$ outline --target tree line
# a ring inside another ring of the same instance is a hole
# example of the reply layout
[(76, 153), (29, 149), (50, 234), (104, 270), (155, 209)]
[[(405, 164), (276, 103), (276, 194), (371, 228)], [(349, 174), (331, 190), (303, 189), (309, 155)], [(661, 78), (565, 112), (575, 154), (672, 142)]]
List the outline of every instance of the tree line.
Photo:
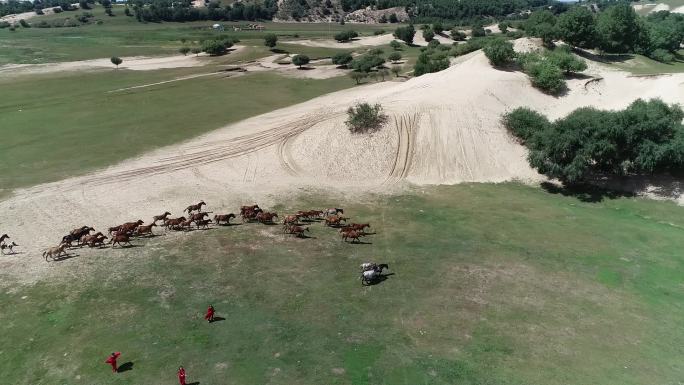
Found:
[(133, 9), (134, 14), (137, 20), (143, 22), (159, 22), (163, 21), (172, 22), (180, 22), (210, 20), (218, 21), (239, 20), (246, 20), (253, 21), (263, 19), (272, 19), (277, 11), (277, 0), (265, 0), (262, 2), (237, 2), (221, 7), (218, 2), (210, 2), (206, 8), (196, 8), (192, 6), (192, 0), (182, 0), (178, 1), (164, 0), (137, 0), (129, 2)]
[(532, 13), (528, 19), (519, 25), (528, 35), (541, 38), (546, 45), (552, 45), (554, 39), (560, 39), (574, 47), (596, 49), (604, 53), (634, 53), (643, 54), (657, 60), (667, 62), (675, 59), (676, 53), (684, 39), (684, 15), (663, 11), (652, 13), (645, 17), (640, 17), (628, 3), (621, 3), (606, 7), (596, 15), (585, 6), (573, 6), (558, 16), (547, 10)]
[(622, 111), (606, 111), (589, 107), (577, 109), (565, 117), (552, 122), (542, 115), (527, 108), (518, 108), (503, 116), (504, 126), (529, 149), (528, 160), (531, 166), (544, 175), (561, 180), (567, 184), (582, 184), (597, 176), (645, 175), (669, 172), (678, 174), (684, 171), (684, 111), (677, 105), (669, 105), (658, 99), (646, 101), (639, 99)]

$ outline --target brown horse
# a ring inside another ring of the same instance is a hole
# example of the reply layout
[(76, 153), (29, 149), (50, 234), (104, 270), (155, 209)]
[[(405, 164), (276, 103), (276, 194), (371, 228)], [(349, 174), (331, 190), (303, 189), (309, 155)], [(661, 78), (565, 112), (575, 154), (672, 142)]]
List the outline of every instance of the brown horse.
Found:
[(342, 232), (341, 236), (346, 243), (348, 239), (351, 239), (353, 244), (354, 242), (355, 241), (360, 242), (360, 237), (365, 236), (361, 232), (353, 230), (351, 230), (346, 232)]
[(222, 222), (226, 222), (226, 224), (230, 225), (230, 219), (236, 217), (235, 214), (231, 213), (229, 214), (222, 214), (214, 215), (213, 219), (216, 223), (218, 225)]
[(241, 212), (240, 214), (243, 222), (252, 220), (256, 219), (257, 215), (264, 211), (261, 209), (256, 205), (254, 206), (244, 206), (241, 208)]
[(300, 214), (296, 214), (294, 215), (289, 215), (285, 216), (283, 220), (283, 224), (286, 226), (288, 225), (292, 225), (296, 224), (301, 216)]
[(278, 218), (278, 217), (277, 213), (273, 212), (274, 213), (268, 212), (259, 212), (256, 216), (256, 220), (261, 223), (272, 223), (274, 222), (274, 218)]
[(198, 212), (200, 213), (191, 214), (189, 218), (190, 221), (196, 221), (204, 219), (204, 217), (210, 215), (206, 212)]
[(165, 225), (167, 229), (170, 228), (175, 227), (179, 225), (183, 222), (187, 220), (186, 219), (185, 217), (180, 217), (178, 218), (166, 219), (164, 223), (164, 227)]
[(112, 244), (113, 248), (117, 243), (120, 247), (124, 247), (124, 244), (131, 246), (133, 245), (130, 242), (130, 238), (128, 235), (124, 234), (117, 234), (119, 235), (114, 235), (108, 243)]
[(241, 215), (248, 211), (253, 211), (260, 210), (260, 208), (256, 203), (255, 205), (247, 206), (243, 205), (240, 209), (240, 213)]
[(209, 224), (213, 223), (211, 219), (199, 219), (201, 220), (196, 220), (195, 223), (198, 229), (203, 228), (208, 228)]
[(79, 247), (81, 247), (87, 244), (89, 245), (91, 242), (99, 238), (105, 236), (100, 232), (95, 233), (97, 234), (89, 235), (85, 235), (80, 238), (79, 243)]
[(193, 221), (189, 220), (184, 220), (186, 221), (183, 221), (174, 227), (172, 228), (175, 230), (190, 230)]
[(127, 222), (120, 226), (119, 232), (130, 233), (132, 233), (139, 226), (144, 224), (144, 220), (138, 220), (134, 222)]
[(155, 223), (160, 220), (163, 221), (170, 215), (172, 214), (168, 211), (164, 213), (163, 214), (154, 216), (153, 219), (153, 223)]
[(308, 232), (310, 231), (308, 227), (298, 226), (290, 226), (288, 230), (288, 233), (296, 236), (297, 237), (304, 237), (304, 231)]
[(192, 211), (197, 211), (201, 210), (202, 206), (207, 204), (203, 201), (201, 201), (198, 203), (193, 205), (189, 205), (183, 212), (185, 212), (187, 211), (189, 215)]
[(75, 239), (80, 239), (83, 235), (87, 234), (91, 231), (94, 231), (94, 228), (87, 226), (82, 226), (82, 227), (74, 229), (69, 234), (75, 237)]
[(143, 226), (142, 225), (137, 227), (134, 233), (138, 236), (144, 235), (153, 236), (152, 228), (158, 226), (153, 222), (152, 224)]
[(89, 242), (89, 247), (96, 247), (96, 246), (100, 247), (104, 247), (105, 243), (104, 240), (109, 238), (107, 236), (103, 236), (92, 240), (92, 241)]
[(329, 216), (325, 218), (325, 225), (330, 227), (339, 226), (341, 225), (341, 222), (346, 222), (347, 218), (339, 216)]
[(43, 255), (45, 257), (46, 263), (49, 256), (53, 261), (57, 258), (61, 256), (62, 254), (66, 255), (67, 254), (65, 250), (68, 246), (65, 244), (61, 244), (58, 246), (49, 248), (43, 252), (42, 256)]
[(371, 227), (370, 224), (367, 223), (363, 224), (359, 224), (353, 223), (346, 226), (345, 227), (346, 229), (355, 230), (359, 231), (364, 232), (365, 228), (369, 228)]

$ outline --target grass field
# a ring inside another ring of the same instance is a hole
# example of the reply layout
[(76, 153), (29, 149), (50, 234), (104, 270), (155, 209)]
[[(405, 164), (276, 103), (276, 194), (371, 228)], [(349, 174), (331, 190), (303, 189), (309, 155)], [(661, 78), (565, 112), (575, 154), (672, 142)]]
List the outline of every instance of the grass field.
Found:
[[(623, 198), (593, 203), (516, 184), (486, 184), (431, 188), (393, 197), (368, 197), (351, 202), (338, 198), (307, 196), (283, 203), (278, 212), (340, 203), (354, 220), (371, 223), (377, 234), (365, 238), (370, 244), (344, 245), (333, 230), (313, 224), (310, 239), (286, 239), (278, 226), (240, 225), (134, 242), (143, 246), (126, 250), (76, 251), (81, 255), (55, 264), (49, 279), (34, 285), (4, 289), (0, 295), (1, 371), (7, 384), (169, 384), (175, 381), (175, 369), (182, 364), (188, 371), (189, 381), (204, 384), (645, 384), (676, 384), (684, 374), (681, 358), (684, 335), (682, 331), (683, 211), (672, 203)], [(375, 286), (362, 287), (358, 279), (358, 263), (369, 260), (389, 263), (393, 275)], [(132, 361), (134, 369), (114, 376), (103, 362), (110, 351), (123, 351), (122, 363)], [(210, 302), (225, 320), (209, 325), (200, 318)], [(13, 282), (5, 276), (1, 284), (10, 288)]]
[(153, 83), (199, 73), (212, 73), (213, 67), (198, 68), (145, 71), (104, 70), (87, 73), (67, 73), (58, 75), (28, 76), (0, 80), (0, 130), (4, 138), (0, 146), (0, 191), (59, 179), (109, 165), (152, 149), (178, 142), (243, 119), (307, 100), (320, 95), (353, 86), (353, 81), (345, 77), (317, 80), (287, 78), (271, 73), (257, 73), (235, 78), (226, 78), (224, 73), (119, 92), (109, 92), (122, 88)]
[[(115, 56), (160, 55), (176, 54), (178, 49), (182, 46), (181, 39), (186, 39), (188, 44), (212, 37), (218, 33), (209, 27), (215, 22), (211, 21), (184, 23), (140, 23), (132, 17), (125, 16), (121, 7), (114, 7), (115, 17), (105, 16), (102, 6), (97, 5), (90, 12), (95, 16), (93, 20), (102, 20), (104, 24), (98, 25), (94, 22), (71, 28), (19, 28), (13, 32), (8, 29), (0, 29), (0, 65), (8, 63), (38, 63), (81, 60)], [(268, 33), (277, 33), (282, 40), (298, 37), (303, 38), (331, 38), (336, 32), (352, 28), (362, 34), (371, 35), (375, 30), (396, 28), (396, 25), (364, 25), (342, 26), (338, 24), (286, 23), (275, 23), (267, 22), (265, 31), (245, 31), (234, 32), (228, 27), (224, 33), (236, 37), (247, 44), (263, 45), (263, 34)], [(47, 21), (62, 20), (66, 18), (74, 19), (82, 11), (71, 11), (58, 14), (34, 17), (30, 21), (35, 24), (43, 20)], [(221, 22), (224, 26), (243, 25), (248, 22)]]
[(639, 75), (674, 73), (684, 72), (684, 54), (684, 50), (679, 50), (679, 58), (675, 61), (671, 63), (665, 63), (659, 62), (642, 55), (633, 55), (632, 59), (622, 62), (617, 62), (613, 64), (617, 68)]

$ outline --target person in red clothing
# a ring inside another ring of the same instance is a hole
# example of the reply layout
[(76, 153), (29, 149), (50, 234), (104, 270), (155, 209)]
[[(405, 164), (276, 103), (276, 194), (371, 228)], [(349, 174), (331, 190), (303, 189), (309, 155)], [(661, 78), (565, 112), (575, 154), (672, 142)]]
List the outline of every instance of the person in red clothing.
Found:
[(117, 362), (117, 358), (122, 354), (119, 352), (113, 352), (108, 358), (105, 362), (106, 363), (111, 365), (112, 367), (113, 372), (115, 373), (118, 371)]
[(182, 366), (180, 367), (179, 368), (177, 374), (180, 385), (186, 385), (186, 374), (185, 370)]
[(213, 306), (211, 305), (210, 305), (207, 310), (204, 318), (210, 323), (214, 321), (214, 317), (215, 311)]

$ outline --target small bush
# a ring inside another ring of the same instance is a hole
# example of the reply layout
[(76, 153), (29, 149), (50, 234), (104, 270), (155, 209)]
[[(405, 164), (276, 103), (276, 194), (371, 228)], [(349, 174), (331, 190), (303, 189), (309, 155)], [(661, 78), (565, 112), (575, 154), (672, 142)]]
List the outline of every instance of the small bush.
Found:
[(346, 42), (350, 41), (355, 38), (358, 37), (358, 33), (352, 30), (346, 30), (348, 31), (343, 31), (338, 33), (334, 35), (334, 39), (339, 42)]
[(434, 39), (435, 34), (433, 30), (429, 28), (423, 30), (422, 34), (425, 41), (430, 42)]
[(345, 67), (350, 63), (352, 62), (353, 58), (351, 54), (347, 52), (342, 52), (335, 54), (332, 58), (332, 63), (341, 66), (345, 66)]
[(23, 28), (29, 28), (31, 27), (29, 23), (25, 20), (20, 18), (19, 23)]
[(10, 27), (12, 25), (8, 22), (4, 21), (0, 21), (0, 29), (2, 29)]
[(486, 32), (482, 25), (474, 25), (472, 28), (471, 36), (474, 37), (482, 37), (486, 36)]
[(467, 36), (464, 32), (455, 28), (451, 30), (450, 35), (451, 33), (451, 38), (456, 41), (465, 41)]
[(207, 40), (202, 43), (201, 50), (205, 52), (211, 56), (218, 56), (223, 55), (227, 53), (227, 48), (222, 41), (218, 40)]
[(393, 40), (390, 43), (390, 47), (395, 50), (400, 50), (401, 46), (401, 43), (399, 41)]
[(440, 47), (440, 42), (437, 40), (432, 39), (428, 44), (427, 47), (431, 49), (436, 49), (439, 45)]
[(549, 122), (547, 118), (539, 113), (528, 108), (517, 108), (503, 116), (503, 125), (515, 136), (520, 139), (523, 144), (527, 142), (536, 134), (540, 134), (549, 126)]
[(556, 95), (566, 88), (565, 81), (562, 70), (548, 61), (541, 61), (541, 62), (531, 65), (529, 69), (529, 75), (534, 86), (542, 90)]
[(385, 59), (377, 55), (370, 54), (366, 54), (355, 59), (351, 62), (351, 66), (355, 71), (367, 73), (371, 71), (375, 68), (385, 63)]
[(379, 104), (371, 105), (367, 103), (360, 103), (355, 106), (349, 108), (347, 112), (349, 117), (345, 123), (352, 133), (369, 133), (376, 132), (381, 129), (388, 119), (387, 115), (383, 113), (382, 106)]
[(397, 61), (401, 60), (402, 56), (401, 53), (397, 52), (392, 52), (388, 57), (389, 60), (393, 62), (397, 62)]
[(264, 35), (264, 45), (271, 48), (275, 47), (278, 39), (276, 34), (271, 33)]
[(387, 32), (383, 29), (378, 30), (374, 31), (374, 35), (376, 35), (376, 36), (385, 34)]
[(59, 13), (63, 12), (63, 11), (61, 7), (54, 7), (53, 9), (52, 7), (53, 13)]
[(445, 69), (449, 67), (449, 60), (447, 56), (444, 52), (438, 51), (429, 50), (420, 54), (414, 66), (414, 76), (420, 76), (424, 74), (438, 72)]
[(483, 50), (490, 62), (494, 66), (502, 66), (507, 64), (511, 62), (515, 57), (515, 53), (511, 42), (499, 39), (496, 39), (486, 44)]
[(661, 62), (665, 63), (669, 63), (674, 61), (675, 60), (675, 56), (671, 53), (669, 52), (664, 49), (654, 49), (648, 56), (652, 59)]

